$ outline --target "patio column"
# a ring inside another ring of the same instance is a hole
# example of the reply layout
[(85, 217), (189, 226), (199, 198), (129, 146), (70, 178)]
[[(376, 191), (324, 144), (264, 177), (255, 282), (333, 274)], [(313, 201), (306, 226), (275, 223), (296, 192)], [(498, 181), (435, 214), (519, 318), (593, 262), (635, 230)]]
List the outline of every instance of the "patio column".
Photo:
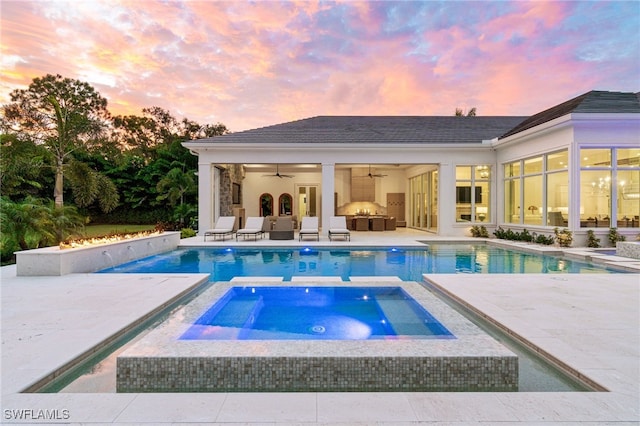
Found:
[(201, 235), (207, 230), (213, 228), (214, 224), (213, 219), (213, 202), (212, 198), (213, 190), (213, 184), (211, 172), (212, 167), (211, 163), (207, 162), (198, 164), (198, 234)]
[(328, 230), (329, 218), (334, 215), (334, 210), (335, 208), (334, 203), (335, 181), (335, 163), (326, 164), (322, 163), (322, 213), (320, 225), (322, 235), (328, 235)]
[(447, 163), (440, 163), (439, 170), (439, 180), (440, 184), (439, 193), (439, 210), (438, 214), (439, 226), (438, 225), (439, 234), (445, 236), (453, 236), (457, 235), (455, 215), (456, 217), (456, 206), (455, 187), (456, 183), (455, 164)]

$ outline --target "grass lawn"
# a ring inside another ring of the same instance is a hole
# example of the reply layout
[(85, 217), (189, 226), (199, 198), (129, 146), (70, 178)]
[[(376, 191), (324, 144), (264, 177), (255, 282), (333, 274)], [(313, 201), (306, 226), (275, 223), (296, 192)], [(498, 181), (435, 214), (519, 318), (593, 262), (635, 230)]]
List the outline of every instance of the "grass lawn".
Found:
[(155, 225), (120, 224), (102, 224), (98, 225), (89, 225), (84, 227), (84, 235), (77, 236), (81, 238), (99, 237), (118, 233), (119, 234), (134, 233), (143, 231), (154, 230)]

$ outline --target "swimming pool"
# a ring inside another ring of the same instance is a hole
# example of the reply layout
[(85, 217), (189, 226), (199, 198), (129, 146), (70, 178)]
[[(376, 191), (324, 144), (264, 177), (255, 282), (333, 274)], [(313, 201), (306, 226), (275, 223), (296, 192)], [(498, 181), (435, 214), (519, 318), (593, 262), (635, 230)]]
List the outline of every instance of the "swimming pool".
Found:
[(445, 327), (403, 290), (399, 287), (252, 287), (233, 287), (219, 300), (210, 307), (179, 339), (184, 340), (348, 340), (422, 338), (455, 338)]
[(405, 281), (422, 281), (422, 274), (429, 273), (606, 273), (619, 272), (604, 267), (558, 257), (517, 252), (483, 244), (434, 244), (424, 248), (419, 247), (403, 248), (319, 248), (315, 247), (289, 248), (250, 248), (244, 247), (222, 248), (183, 248), (99, 271), (105, 273), (210, 273), (210, 281), (228, 281), (235, 277), (284, 277), (284, 281), (291, 281), (293, 277), (305, 276), (310, 277), (324, 276), (339, 277), (346, 282), (353, 276), (396, 276)]

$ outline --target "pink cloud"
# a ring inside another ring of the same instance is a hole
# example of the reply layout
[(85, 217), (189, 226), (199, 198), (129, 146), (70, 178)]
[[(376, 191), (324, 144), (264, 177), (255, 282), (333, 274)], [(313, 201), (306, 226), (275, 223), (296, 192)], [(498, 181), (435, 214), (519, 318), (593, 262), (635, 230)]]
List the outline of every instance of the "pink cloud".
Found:
[[(95, 1), (70, 4), (58, 2), (11, 2), (2, 4), (2, 70), (0, 76), (0, 103), (6, 103), (11, 89), (27, 86), (33, 78), (52, 72), (89, 82), (108, 98), (113, 114), (140, 114), (143, 107), (158, 106), (201, 123), (222, 122), (235, 131), (316, 115), (333, 114), (373, 115), (414, 114), (452, 115), (455, 108), (477, 107), (480, 115), (505, 114), (525, 116), (592, 89), (637, 90), (637, 76), (640, 72), (638, 50), (628, 46), (640, 33), (633, 25), (620, 26), (620, 20), (637, 20), (640, 14), (629, 7), (618, 10), (620, 5), (561, 2), (484, 2), (480, 3), (384, 2), (198, 2)], [(596, 18), (604, 32), (597, 37), (589, 35), (584, 26)], [(625, 52), (629, 54), (616, 53), (600, 60), (593, 52)], [(624, 34), (615, 33), (614, 28), (627, 28)]]

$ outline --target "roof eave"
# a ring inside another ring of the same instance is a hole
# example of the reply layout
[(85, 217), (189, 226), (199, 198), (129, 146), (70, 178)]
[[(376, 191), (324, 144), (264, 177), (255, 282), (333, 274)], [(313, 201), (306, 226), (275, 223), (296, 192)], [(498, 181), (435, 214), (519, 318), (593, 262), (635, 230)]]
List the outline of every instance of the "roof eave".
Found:
[(578, 120), (583, 121), (597, 121), (595, 120), (604, 121), (612, 121), (629, 120), (631, 121), (636, 120), (640, 120), (640, 113), (596, 113), (580, 113), (579, 112), (570, 114), (572, 119), (578, 121)]
[(565, 115), (554, 119), (524, 130), (515, 134), (503, 138), (499, 138), (493, 142), (492, 146), (495, 148), (501, 148), (528, 140), (534, 137), (540, 136), (550, 132), (555, 131), (567, 126), (570, 126), (573, 120), (573, 114), (567, 114)]
[(316, 149), (347, 150), (352, 149), (357, 146), (359, 148), (382, 149), (415, 148), (418, 146), (422, 148), (435, 149), (450, 149), (491, 148), (490, 141), (482, 141), (470, 143), (467, 142), (439, 143), (422, 143), (418, 142), (408, 143), (322, 143), (307, 143), (285, 142), (272, 143), (230, 142), (219, 143), (211, 142), (199, 142), (193, 141), (183, 142), (182, 145), (191, 151), (198, 150), (239, 149), (249, 149), (256, 148), (267, 149), (280, 148), (289, 150), (294, 145), (296, 150)]

